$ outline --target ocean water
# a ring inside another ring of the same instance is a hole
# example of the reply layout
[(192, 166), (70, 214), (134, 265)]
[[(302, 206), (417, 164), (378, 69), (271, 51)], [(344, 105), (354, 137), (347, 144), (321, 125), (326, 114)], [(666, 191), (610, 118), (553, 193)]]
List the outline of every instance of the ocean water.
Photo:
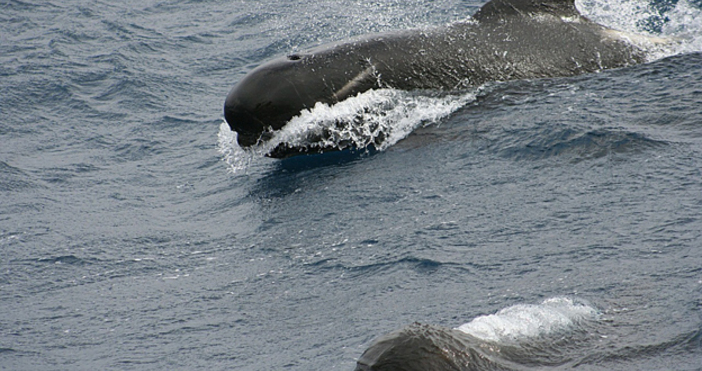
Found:
[[(675, 39), (674, 46), (652, 53), (650, 63), (578, 77), (490, 84), (455, 95), (422, 94), (385, 90), (369, 92), (342, 106), (316, 108), (295, 119), (300, 131), (358, 111), (384, 128), (391, 138), (382, 148), (276, 160), (236, 147), (221, 110), (228, 90), (248, 71), (268, 59), (325, 42), (371, 32), (437, 25), (467, 19), (483, 1), (430, 0), (388, 1), (198, 1), (23, 1), (0, 0), (0, 369), (13, 370), (353, 370), (356, 360), (377, 337), (415, 322), (462, 329), (497, 349), (505, 347), (521, 357), (497, 362), (516, 370), (702, 370), (702, 4), (698, 1), (591, 0), (576, 2), (584, 15), (619, 30)], [(280, 141), (296, 141), (300, 133), (290, 129)]]

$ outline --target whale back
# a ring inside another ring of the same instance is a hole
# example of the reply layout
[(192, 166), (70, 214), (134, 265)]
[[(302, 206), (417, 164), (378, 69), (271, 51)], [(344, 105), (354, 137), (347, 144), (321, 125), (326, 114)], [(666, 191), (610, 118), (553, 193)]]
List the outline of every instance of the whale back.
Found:
[(492, 0), (483, 6), (473, 17), (477, 21), (487, 21), (504, 20), (516, 16), (525, 16), (539, 14), (548, 14), (560, 17), (580, 17), (584, 18), (576, 8), (574, 0)]
[(476, 346), (472, 342), (476, 340), (464, 332), (456, 330), (418, 323), (415, 323), (402, 329), (383, 336), (374, 342), (363, 354), (357, 362), (356, 371), (453, 371), (504, 370), (501, 366), (492, 361)]

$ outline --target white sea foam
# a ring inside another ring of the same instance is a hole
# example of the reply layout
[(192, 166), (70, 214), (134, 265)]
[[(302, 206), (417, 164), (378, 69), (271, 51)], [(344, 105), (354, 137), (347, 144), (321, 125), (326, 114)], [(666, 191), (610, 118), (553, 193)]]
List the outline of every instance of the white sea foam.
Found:
[(407, 136), (418, 127), (436, 123), (475, 99), (473, 92), (461, 92), (453, 94), (432, 92), (410, 92), (393, 89), (372, 89), (333, 105), (319, 103), (310, 110), (305, 110), (295, 117), (282, 129), (276, 132), (271, 140), (243, 151), (236, 143), (236, 133), (232, 132), (224, 121), (220, 127), (218, 138), (218, 147), (224, 158), (234, 172), (244, 170), (254, 158), (266, 155), (282, 144), (292, 147), (321, 148), (365, 148), (372, 145), (379, 150), (385, 150)]
[(470, 322), (462, 325), (457, 329), (480, 339), (493, 342), (507, 342), (522, 341), (542, 336), (546, 336), (571, 329), (580, 321), (597, 319), (599, 312), (588, 304), (561, 297), (547, 299), (539, 304), (521, 304), (503, 309), (495, 314), (482, 316), (476, 318)]
[(678, 51), (679, 53), (690, 52), (695, 52), (702, 51), (702, 9), (701, 9), (690, 4), (689, 1), (680, 1), (673, 10), (668, 13), (668, 21), (662, 25), (662, 31), (663, 35), (667, 35), (685, 40), (684, 48)]
[(419, 126), (435, 123), (476, 98), (472, 93), (436, 95), (402, 91), (393, 89), (374, 89), (362, 93), (331, 106), (319, 102), (313, 109), (303, 111), (299, 116), (295, 117), (265, 145), (271, 149), (282, 143), (297, 146), (308, 146), (327, 147), (331, 146), (363, 148), (374, 144), (378, 150), (383, 150), (403, 139)]
[(237, 142), (237, 133), (231, 130), (226, 121), (223, 121), (220, 125), (218, 136), (218, 151), (222, 154), (223, 158), (222, 159), (229, 165), (230, 169), (234, 173), (238, 173), (247, 169), (250, 164), (256, 157), (260, 157), (253, 152), (242, 149)]
[(581, 13), (596, 22), (617, 30), (636, 33), (637, 32), (646, 32), (642, 26), (647, 19), (658, 15), (656, 11), (651, 7), (649, 0), (619, 0), (615, 1), (607, 0), (577, 0), (576, 6)]
[[(640, 46), (650, 49), (650, 61), (682, 53), (702, 51), (702, 10), (694, 6), (687, 0), (682, 0), (677, 3), (674, 8), (665, 10), (655, 7), (649, 0), (620, 0), (616, 1), (600, 0), (580, 0), (575, 3), (581, 13), (594, 21), (619, 31), (623, 31), (621, 36)], [(669, 42), (661, 42), (662, 38)]]

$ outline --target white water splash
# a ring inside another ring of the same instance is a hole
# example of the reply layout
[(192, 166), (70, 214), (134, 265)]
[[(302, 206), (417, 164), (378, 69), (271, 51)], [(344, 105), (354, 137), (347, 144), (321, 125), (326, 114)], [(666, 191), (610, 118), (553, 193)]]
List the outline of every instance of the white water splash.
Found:
[(417, 127), (436, 123), (476, 97), (471, 93), (452, 95), (423, 94), (418, 92), (409, 92), (393, 89), (373, 89), (330, 106), (319, 102), (313, 109), (303, 111), (299, 116), (295, 117), (266, 144), (267, 148), (273, 149), (282, 143), (294, 146), (323, 148), (327, 147), (352, 148), (364, 148), (375, 144), (376, 149), (383, 150), (393, 145), (411, 133)]
[(678, 51), (679, 53), (692, 52), (697, 52), (702, 51), (702, 9), (692, 5), (687, 1), (680, 1), (674, 9), (668, 13), (668, 21), (662, 27), (662, 31), (663, 35), (675, 37), (685, 40), (684, 49)]
[[(656, 7), (651, 0), (619, 0), (615, 1), (601, 0), (578, 0), (575, 5), (581, 13), (596, 22), (613, 29), (641, 36), (640, 39), (634, 36), (631, 41), (650, 50), (650, 61), (684, 53), (702, 51), (702, 9), (693, 5), (687, 0), (682, 0), (677, 3), (674, 8), (665, 10)], [(658, 42), (661, 38), (670, 41), (666, 43)], [(650, 43), (645, 41), (647, 37), (652, 38)], [(661, 29), (659, 32), (653, 29)]]
[(578, 0), (575, 5), (581, 13), (595, 22), (612, 28), (617, 30), (635, 33), (646, 32), (641, 26), (644, 21), (659, 14), (651, 7), (649, 0), (619, 0), (615, 1), (597, 0)]
[(463, 92), (452, 94), (432, 92), (410, 92), (393, 89), (373, 89), (333, 105), (319, 103), (310, 110), (305, 110), (289, 121), (284, 128), (276, 132), (269, 141), (245, 150), (237, 145), (235, 133), (231, 131), (226, 123), (222, 123), (219, 133), (218, 147), (233, 172), (245, 170), (255, 158), (265, 156), (282, 144), (291, 147), (317, 149), (334, 148), (338, 149), (374, 147), (381, 151), (386, 149), (403, 139), (418, 127), (437, 123), (444, 118), (475, 99), (474, 92)]
[(246, 151), (239, 146), (237, 142), (237, 133), (231, 130), (226, 121), (223, 121), (220, 125), (218, 136), (218, 150), (223, 157), (223, 161), (227, 163), (233, 173), (239, 173), (246, 170), (254, 159), (256, 157), (261, 157), (250, 151)]
[(457, 329), (480, 339), (493, 342), (506, 342), (532, 339), (536, 337), (545, 336), (570, 329), (581, 320), (596, 320), (600, 313), (594, 308), (584, 303), (578, 302), (568, 298), (557, 297), (548, 299), (537, 305), (527, 304), (517, 305), (503, 309), (495, 314), (478, 317), (468, 323), (461, 325)]

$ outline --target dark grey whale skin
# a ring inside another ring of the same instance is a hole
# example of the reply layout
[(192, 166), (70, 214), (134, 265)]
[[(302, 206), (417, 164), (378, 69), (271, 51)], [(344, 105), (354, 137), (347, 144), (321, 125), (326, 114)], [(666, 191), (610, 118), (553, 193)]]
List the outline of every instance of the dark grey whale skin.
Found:
[(510, 371), (555, 368), (562, 369), (565, 364), (576, 365), (581, 355), (572, 351), (594, 340), (590, 331), (584, 328), (576, 330), (566, 336), (562, 333), (552, 338), (538, 337), (532, 338), (525, 342), (507, 339), (497, 342), (478, 338), (460, 330), (425, 324), (415, 323), (382, 336), (373, 342), (358, 359), (355, 371)]
[(489, 370), (499, 371), (508, 370), (497, 362), (492, 360), (494, 351), (489, 348), (480, 349), (481, 342), (467, 334), (455, 329), (449, 329), (437, 326), (415, 323), (400, 330), (395, 331), (383, 336), (375, 341), (362, 355), (358, 360), (355, 371), (466, 371)]
[[(303, 52), (272, 60), (254, 69), (233, 87), (225, 101), (224, 116), (232, 130), (236, 131), (239, 145), (245, 148), (269, 139), (276, 130), (280, 130), (290, 119), (319, 102), (331, 105), (370, 89), (384, 87), (405, 90), (425, 89), (452, 90), (476, 86), (493, 81), (571, 76), (640, 63), (645, 60), (645, 51), (618, 37), (617, 33), (582, 16), (575, 7), (574, 0), (492, 0), (486, 4), (469, 20), (431, 29), (415, 29), (369, 35), (346, 41), (328, 44)], [(307, 151), (303, 149), (284, 148), (273, 153), (270, 157), (285, 157)]]

